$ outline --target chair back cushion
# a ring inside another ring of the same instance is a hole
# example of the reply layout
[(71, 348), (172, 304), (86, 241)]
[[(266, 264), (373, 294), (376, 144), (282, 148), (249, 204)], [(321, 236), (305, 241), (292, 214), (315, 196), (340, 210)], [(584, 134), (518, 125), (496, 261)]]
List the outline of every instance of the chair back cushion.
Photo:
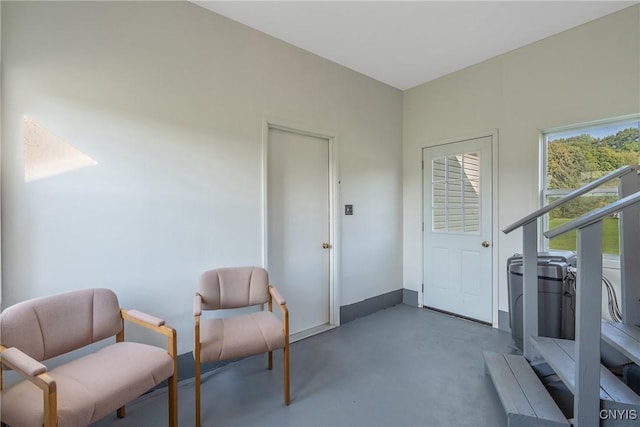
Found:
[(21, 302), (9, 307), (0, 314), (0, 343), (6, 347), (16, 347), (39, 362), (115, 335), (122, 329), (122, 323), (119, 304), (116, 295), (108, 289), (86, 289), (57, 295), (37, 298)]
[(207, 309), (226, 309), (237, 308), (267, 303), (269, 298), (268, 285), (268, 272), (261, 267), (235, 267), (233, 268), (223, 268), (206, 271), (201, 275), (198, 292), (202, 297), (202, 308)]

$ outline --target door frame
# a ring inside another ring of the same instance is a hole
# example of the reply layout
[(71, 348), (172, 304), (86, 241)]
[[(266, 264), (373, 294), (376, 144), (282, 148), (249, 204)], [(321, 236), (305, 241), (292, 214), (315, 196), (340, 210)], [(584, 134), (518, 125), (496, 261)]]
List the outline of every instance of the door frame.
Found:
[[(339, 199), (338, 190), (339, 186), (338, 167), (338, 139), (335, 132), (283, 119), (265, 116), (262, 121), (262, 238), (262, 265), (265, 269), (268, 264), (268, 160), (269, 130), (273, 129), (296, 134), (328, 140), (329, 152), (328, 156), (329, 160), (329, 242), (331, 246), (329, 257), (329, 327), (340, 326), (340, 302), (339, 297), (340, 293), (339, 272), (339, 245), (338, 208)], [(292, 337), (292, 341), (304, 338), (327, 328), (307, 334), (303, 334), (298, 337)]]
[[(423, 153), (425, 149), (487, 137), (491, 137), (491, 155), (492, 165), (491, 169), (492, 181), (491, 186), (492, 190), (491, 211), (491, 236), (492, 240), (491, 244), (492, 270), (492, 307), (491, 311), (492, 327), (498, 328), (499, 296), (499, 237), (498, 198), (498, 129), (491, 130), (450, 138), (435, 141), (431, 144), (424, 145), (420, 147), (420, 158), (422, 159)], [(425, 168), (422, 164), (421, 185), (421, 198), (422, 202), (421, 213), (421, 222), (423, 223), (422, 238), (422, 273), (421, 280), (424, 280), (425, 270), (425, 266), (424, 257), (426, 253), (424, 239), (424, 224), (425, 212), (424, 210), (425, 202), (424, 198), (425, 194), (424, 182), (425, 184)], [(424, 283), (419, 292), (419, 307), (423, 307), (424, 295)]]

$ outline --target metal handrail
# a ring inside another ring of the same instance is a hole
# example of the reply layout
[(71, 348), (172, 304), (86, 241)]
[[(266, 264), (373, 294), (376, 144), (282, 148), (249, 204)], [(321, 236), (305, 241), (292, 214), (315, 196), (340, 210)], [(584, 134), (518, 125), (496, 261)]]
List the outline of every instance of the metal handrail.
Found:
[(640, 202), (640, 191), (620, 199), (603, 207), (587, 213), (575, 219), (543, 233), (546, 237), (550, 239), (575, 229), (582, 228), (599, 221), (607, 216), (620, 211), (627, 207)]
[(624, 175), (631, 172), (636, 172), (640, 171), (640, 166), (623, 166), (598, 179), (593, 181), (557, 200), (552, 203), (541, 208), (503, 229), (503, 233), (507, 234), (520, 227), (533, 221), (554, 209), (580, 196), (593, 190), (606, 182)]

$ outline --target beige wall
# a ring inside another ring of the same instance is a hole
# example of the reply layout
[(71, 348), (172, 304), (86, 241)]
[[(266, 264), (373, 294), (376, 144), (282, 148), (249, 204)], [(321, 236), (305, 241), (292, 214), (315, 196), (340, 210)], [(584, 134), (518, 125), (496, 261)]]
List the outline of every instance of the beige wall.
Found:
[[(421, 201), (421, 148), (436, 144), (443, 140), (471, 135), (498, 129), (498, 201), (497, 222), (500, 229), (510, 224), (539, 207), (539, 130), (546, 128), (626, 115), (640, 112), (640, 6), (635, 6), (406, 91), (403, 102), (404, 242), (404, 288), (419, 291), (422, 282)], [(495, 253), (498, 258), (499, 310), (507, 310), (506, 259), (515, 252), (521, 252), (521, 232), (505, 235), (500, 232)]]
[[(136, 307), (159, 315), (178, 328), (180, 352), (191, 349), (192, 298), (200, 272), (219, 266), (260, 264), (262, 260), (262, 167), (261, 125), (266, 116), (334, 132), (337, 137), (341, 204), (354, 204), (354, 217), (337, 216), (341, 240), (333, 244), (339, 252), (339, 306), (402, 288), (402, 178), (401, 135), (402, 92), (187, 2), (2, 2), (2, 188), (3, 306), (31, 297), (86, 287), (110, 287), (117, 292), (124, 307)], [(23, 177), (23, 114), (30, 117), (98, 161), (98, 165), (27, 184)]]
[[(340, 306), (352, 303), (402, 287), (418, 291), (422, 282), (420, 150), (439, 141), (495, 129), (499, 131), (499, 165), (498, 226), (502, 228), (538, 206), (538, 131), (544, 128), (640, 112), (639, 10), (637, 6), (409, 90), (404, 93), (186, 2), (2, 2), (2, 51), (2, 301), (4, 307), (25, 298), (89, 286), (108, 286), (120, 294), (124, 304), (160, 314), (179, 328), (181, 352), (190, 349), (191, 298), (199, 272), (212, 266), (261, 263), (261, 122), (266, 115), (337, 133), (341, 204), (354, 204), (356, 216), (339, 218)], [(99, 165), (29, 184), (23, 183), (22, 116), (26, 114), (99, 161)], [(505, 259), (521, 248), (520, 235), (500, 236), (497, 245), (500, 309), (507, 310)]]

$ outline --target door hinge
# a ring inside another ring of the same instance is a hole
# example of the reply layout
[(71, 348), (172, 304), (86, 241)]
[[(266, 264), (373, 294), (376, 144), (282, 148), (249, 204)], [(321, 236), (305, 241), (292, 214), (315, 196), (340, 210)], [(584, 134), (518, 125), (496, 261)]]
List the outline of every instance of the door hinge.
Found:
[(423, 171), (424, 169), (424, 160), (421, 161), (421, 167)]
[(422, 231), (424, 231), (424, 222), (422, 222)]
[(421, 288), (422, 293), (424, 293), (424, 283), (422, 283)]

